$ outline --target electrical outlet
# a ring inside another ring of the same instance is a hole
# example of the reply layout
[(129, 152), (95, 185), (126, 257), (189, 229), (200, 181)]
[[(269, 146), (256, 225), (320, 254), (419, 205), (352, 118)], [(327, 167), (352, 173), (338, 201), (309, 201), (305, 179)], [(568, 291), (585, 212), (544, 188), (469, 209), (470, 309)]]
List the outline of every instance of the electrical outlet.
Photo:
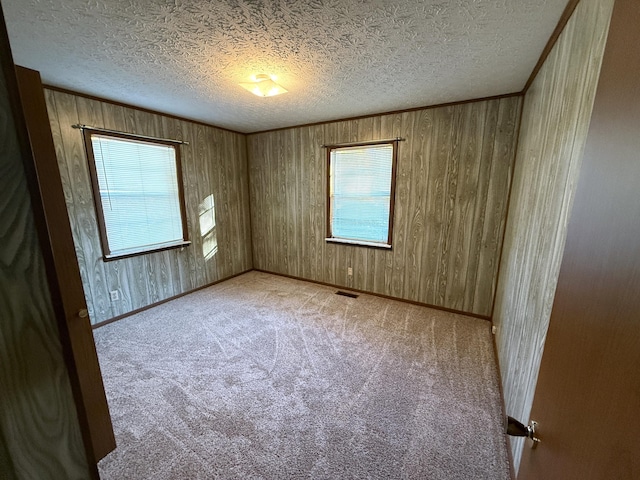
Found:
[(117, 290), (112, 290), (114, 291), (110, 291), (110, 300), (113, 301), (118, 301), (119, 299), (119, 291)]
[(496, 335), (497, 331), (497, 327), (498, 326), (494, 325), (491, 327), (491, 331), (493, 335)]
[(348, 276), (352, 276), (353, 275), (353, 271), (352, 267), (348, 267), (348, 271), (347, 272)]

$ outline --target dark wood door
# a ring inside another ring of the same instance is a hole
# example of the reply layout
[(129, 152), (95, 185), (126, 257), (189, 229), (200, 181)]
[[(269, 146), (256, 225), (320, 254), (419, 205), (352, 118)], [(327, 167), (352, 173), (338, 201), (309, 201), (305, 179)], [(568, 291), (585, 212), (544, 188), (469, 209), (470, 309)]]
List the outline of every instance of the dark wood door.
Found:
[(96, 462), (115, 448), (115, 440), (86, 304), (70, 226), (48, 117), (43, 89), (39, 72), (16, 66), (20, 96), (32, 151), (45, 218), (69, 336), (70, 348), (73, 358), (71, 364), (73, 371), (69, 374), (77, 377), (77, 387), (73, 390), (85, 439), (90, 445)]
[(560, 480), (582, 479), (640, 479), (640, 27), (640, 2), (636, 0), (616, 0), (598, 86), (584, 158), (569, 224), (567, 240), (531, 416), (538, 423), (542, 442), (536, 450), (525, 448), (518, 477), (523, 480), (534, 479)]

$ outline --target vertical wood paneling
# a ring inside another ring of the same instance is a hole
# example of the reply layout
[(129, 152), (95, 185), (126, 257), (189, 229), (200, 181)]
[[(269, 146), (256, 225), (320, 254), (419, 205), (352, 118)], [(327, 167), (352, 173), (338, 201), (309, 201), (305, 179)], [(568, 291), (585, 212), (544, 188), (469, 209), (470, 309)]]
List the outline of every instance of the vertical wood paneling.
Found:
[[(191, 275), (193, 261), (191, 248), (184, 248), (176, 251), (172, 251), (169, 256), (172, 267), (173, 275), (170, 280), (173, 285), (175, 294), (191, 290), (196, 287)], [(174, 118), (162, 117), (163, 130), (167, 138), (176, 139), (185, 139), (181, 121)], [(193, 212), (187, 212), (187, 219), (188, 231), (191, 239), (194, 226)], [(189, 160), (189, 150), (181, 149), (181, 160), (185, 165)], [(188, 180), (183, 178), (185, 193), (185, 203), (190, 194), (187, 190)], [(183, 165), (183, 175), (186, 176), (187, 170)]]
[(231, 151), (233, 144), (230, 140), (228, 132), (223, 132), (223, 141), (219, 142), (221, 153), (221, 158), (227, 159), (224, 163), (220, 165), (220, 176), (218, 177), (219, 183), (218, 187), (222, 193), (221, 199), (222, 213), (222, 223), (230, 227), (225, 229), (220, 229), (220, 245), (227, 245), (228, 248), (224, 248), (218, 251), (223, 255), (219, 259), (218, 271), (226, 274), (230, 274), (230, 268), (232, 264), (232, 254), (236, 244), (233, 244), (233, 236), (234, 230), (233, 225), (237, 222), (231, 209), (231, 203), (229, 199), (234, 198), (235, 183), (226, 181), (229, 177), (231, 173), (229, 168), (231, 164), (228, 159), (236, 153)]
[[(410, 191), (408, 207), (410, 214), (407, 236), (408, 246), (408, 254), (404, 281), (407, 286), (407, 297), (412, 298), (418, 298), (421, 270), (421, 254), (424, 246), (425, 230), (425, 191), (422, 189), (414, 194)], [(424, 129), (418, 129), (415, 125), (424, 122), (425, 110), (418, 115), (408, 115), (407, 122), (408, 129), (413, 132), (412, 136), (406, 140), (410, 158), (414, 160), (410, 164), (409, 175), (413, 178), (427, 178), (428, 174), (427, 169), (428, 164), (424, 146), (425, 136)], [(429, 122), (425, 122), (425, 129), (430, 128)]]
[[(191, 248), (185, 248), (187, 261), (187, 269), (189, 282), (194, 288), (203, 282), (202, 273), (202, 266), (197, 264), (196, 257), (202, 253), (202, 247), (201, 234), (199, 228), (199, 215), (198, 210), (199, 200), (197, 178), (197, 172), (195, 164), (195, 158), (198, 148), (180, 148), (184, 157), (183, 174), (187, 178), (183, 178), (185, 190), (185, 197), (188, 225), (189, 237), (192, 243)], [(194, 133), (187, 121), (177, 120), (180, 124), (181, 139), (190, 143), (190, 145), (194, 145)]]
[(460, 159), (457, 177), (457, 186), (453, 203), (456, 206), (453, 211), (451, 252), (448, 269), (451, 273), (448, 277), (446, 288), (446, 296), (450, 301), (454, 308), (460, 310), (465, 298), (466, 275), (468, 263), (469, 243), (472, 238), (470, 224), (472, 218), (470, 212), (476, 199), (479, 164), (479, 159), (475, 157), (482, 151), (482, 136), (483, 132), (479, 127), (485, 120), (483, 107), (485, 102), (471, 103), (461, 114), (460, 120), (468, 127), (459, 131), (460, 145), (458, 153)]
[[(491, 215), (491, 212), (506, 211), (509, 199), (496, 193), (508, 189), (511, 182), (513, 161), (516, 150), (516, 143), (511, 141), (505, 141), (505, 137), (498, 129), (493, 137), (493, 145), (488, 145), (486, 151), (491, 153), (491, 168), (487, 179), (487, 201), (482, 203), (485, 212), (483, 219), (481, 247), (486, 254), (478, 256), (478, 271), (476, 275), (475, 291), (475, 297), (473, 301), (474, 308), (490, 311), (493, 308), (491, 304), (486, 303), (496, 289), (499, 258), (503, 247), (502, 243), (506, 220), (504, 216)], [(515, 110), (505, 101), (501, 99), (498, 113), (498, 128), (519, 129), (520, 109)]]
[[(410, 150), (406, 148), (403, 142), (398, 154), (398, 161), (396, 177), (396, 189), (395, 193), (396, 203), (394, 210), (394, 219), (393, 242), (394, 248), (398, 251), (406, 252), (407, 241), (408, 211), (406, 206), (410, 197), (411, 181), (409, 170), (411, 159), (408, 154)], [(387, 258), (389, 267), (388, 278), (390, 283), (385, 285), (391, 296), (402, 297), (404, 290), (404, 271), (406, 260), (406, 255), (395, 255), (387, 251)], [(403, 136), (401, 132), (406, 131), (403, 119), (407, 115), (399, 114), (385, 115), (382, 119), (383, 132), (387, 138), (393, 138)]]
[(302, 260), (312, 254), (313, 249), (310, 243), (312, 208), (310, 202), (311, 196), (310, 192), (311, 188), (310, 179), (310, 175), (303, 175), (306, 172), (305, 165), (309, 162), (308, 127), (302, 127), (300, 134), (297, 138), (296, 149), (300, 159), (300, 165), (298, 169), (298, 183), (300, 186), (300, 211), (305, 212), (301, 216), (301, 222), (299, 242), (300, 247), (299, 251), (300, 259), (298, 260), (300, 267), (299, 276), (310, 276), (311, 264)]
[[(479, 161), (475, 194), (478, 199), (470, 210), (470, 228), (473, 234), (469, 236), (469, 245), (468, 262), (465, 277), (464, 285), (475, 285), (475, 288), (464, 288), (464, 303), (473, 305), (476, 297), (478, 285), (476, 281), (478, 277), (480, 254), (483, 247), (483, 228), (486, 220), (490, 175), (493, 156), (498, 113), (500, 109), (484, 109), (483, 120), (479, 126), (483, 131), (481, 135), (483, 145), (479, 153), (481, 157)], [(477, 298), (488, 297), (486, 295), (479, 294)], [(507, 166), (506, 170), (511, 171)]]
[[(238, 207), (232, 210), (237, 217), (233, 219), (233, 222), (238, 225), (238, 233), (231, 239), (234, 243), (233, 247), (241, 251), (237, 255), (232, 256), (233, 261), (232, 272), (238, 272), (247, 270), (253, 268), (253, 254), (251, 240), (251, 226), (249, 180), (249, 172), (247, 158), (246, 135), (232, 135), (234, 156), (233, 163), (235, 167), (234, 178), (238, 178), (242, 181), (237, 183), (236, 199), (229, 200), (233, 203), (237, 203)], [(242, 243), (237, 243), (237, 239), (244, 239)]]
[[(508, 223), (506, 231), (493, 321), (498, 325), (497, 345), (507, 414), (526, 422), (529, 417), (564, 246), (567, 222), (589, 124), (613, 0), (582, 0), (576, 9), (525, 97), (520, 137), (514, 174)], [(522, 440), (513, 440), (514, 464), (517, 469), (523, 444)]]
[[(227, 238), (235, 238), (236, 224), (240, 219), (229, 220), (224, 198), (227, 198), (223, 190), (226, 178), (233, 178), (225, 168), (229, 162), (221, 160), (227, 157), (227, 152), (224, 147), (227, 142), (202, 126), (198, 128), (203, 136), (195, 141), (198, 145), (202, 144), (202, 154), (204, 158), (202, 163), (203, 174), (208, 176), (206, 181), (201, 187), (196, 200), (199, 206), (212, 194), (214, 199), (214, 217), (216, 225), (206, 239), (210, 246), (203, 250), (205, 242), (201, 235), (199, 224), (199, 215), (196, 219), (194, 228), (199, 231), (198, 236), (203, 242), (197, 251), (203, 254), (207, 253), (205, 261), (205, 274), (207, 282), (227, 276), (227, 271), (232, 271), (234, 266), (220, 256), (230, 252), (220, 249), (220, 245), (224, 245), (228, 242)], [(219, 228), (217, 224), (228, 225), (233, 232)], [(214, 254), (209, 250), (214, 248), (221, 254)]]
[[(262, 191), (258, 189), (262, 186), (262, 183), (253, 182), (249, 182), (249, 199), (251, 211), (251, 217), (252, 240), (251, 245), (254, 267), (259, 268), (264, 268), (264, 263), (258, 264), (258, 257), (264, 262), (265, 253), (264, 248), (264, 235), (266, 229), (263, 222), (264, 218), (262, 214), (262, 204), (257, 202), (257, 198), (262, 198)], [(258, 176), (261, 172), (259, 163), (256, 162), (248, 166), (249, 177)], [(252, 145), (247, 143), (247, 156), (251, 158), (252, 152)]]
[(449, 189), (448, 175), (451, 170), (455, 171), (455, 165), (449, 165), (451, 155), (454, 148), (452, 136), (454, 117), (454, 107), (444, 107), (442, 117), (438, 119), (439, 126), (437, 139), (435, 145), (435, 155), (434, 162), (436, 166), (433, 188), (430, 195), (431, 208), (435, 221), (431, 224), (434, 235), (430, 240), (430, 250), (433, 257), (429, 263), (433, 278), (432, 293), (428, 302), (437, 305), (445, 305), (444, 290), (446, 286), (446, 260), (449, 253), (449, 244), (448, 231), (450, 227), (450, 210), (447, 200), (447, 193)]
[[(244, 136), (197, 124), (60, 92), (46, 91), (47, 104), (74, 240), (92, 323), (97, 323), (252, 268), (247, 169)], [(81, 134), (70, 126), (77, 123), (145, 135), (181, 139), (191, 142), (181, 148), (188, 230), (192, 244), (186, 248), (103, 262), (88, 171)], [(199, 220), (199, 206), (208, 195), (214, 195), (218, 252), (206, 260)], [(116, 302), (110, 302), (110, 290), (119, 290), (121, 299)]]
[[(486, 316), (490, 316), (511, 175), (521, 99), (513, 97), (501, 99), (268, 132), (247, 136), (252, 215), (254, 260), (256, 268), (412, 300)], [(326, 243), (326, 153), (323, 144), (397, 137), (406, 138), (399, 149), (392, 251)], [(353, 278), (347, 275), (347, 266), (353, 266)]]
[(76, 221), (77, 228), (73, 228), (74, 222), (71, 222), (74, 235), (79, 240), (75, 245), (81, 272), (83, 278), (92, 278), (91, 284), (85, 284), (85, 293), (90, 316), (111, 315), (111, 306), (108, 298), (106, 280), (103, 265), (95, 259), (101, 255), (101, 250), (87, 164), (85, 157), (82, 138), (78, 136), (78, 131), (71, 128), (71, 124), (99, 119), (100, 115), (93, 109), (73, 96), (64, 93), (56, 97), (56, 105), (60, 107), (57, 117), (61, 134), (61, 148), (67, 160), (64, 169), (69, 172), (69, 182), (62, 186), (77, 185), (73, 190), (73, 214)]

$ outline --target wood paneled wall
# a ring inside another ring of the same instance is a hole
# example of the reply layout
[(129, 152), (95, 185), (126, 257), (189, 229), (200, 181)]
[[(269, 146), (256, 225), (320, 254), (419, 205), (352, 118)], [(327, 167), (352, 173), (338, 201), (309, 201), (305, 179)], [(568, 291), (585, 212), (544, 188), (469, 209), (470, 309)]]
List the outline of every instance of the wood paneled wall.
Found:
[(3, 68), (0, 72), (0, 443), (0, 479), (77, 479), (90, 477), (69, 378), (66, 368), (46, 272), (44, 256), (38, 238), (24, 164), (9, 100), (8, 83), (12, 80), (13, 85), (11, 97), (17, 100), (18, 94), (14, 76), (5, 83), (5, 73), (13, 74), (4, 22), (0, 14), (0, 57)]
[[(510, 97), (415, 111), (248, 135), (254, 268), (377, 293), (490, 317), (494, 292), (514, 156), (520, 109), (520, 97)], [(392, 251), (326, 243), (326, 154), (322, 144), (375, 140), (403, 137), (399, 149)], [(347, 275), (348, 266), (353, 267), (353, 277)]]
[[(614, 0), (582, 0), (567, 25), (525, 97), (521, 129), (510, 206), (494, 313), (494, 323), (498, 326), (497, 345), (507, 414), (527, 423), (529, 418), (566, 236), (567, 219), (571, 206), (589, 124), (612, 7)], [(524, 443), (521, 438), (511, 442), (516, 470)]]
[[(91, 319), (94, 324), (197, 288), (252, 268), (247, 165), (245, 136), (216, 128), (141, 111), (131, 108), (47, 89), (45, 93), (63, 186)], [(71, 128), (76, 123), (144, 135), (184, 140), (191, 143), (181, 147), (187, 217), (191, 245), (180, 250), (171, 250), (107, 262), (103, 261), (90, 182), (81, 131)], [(199, 207), (211, 194), (214, 198), (216, 228), (204, 239), (200, 231)], [(120, 300), (110, 302), (109, 291), (119, 290)]]

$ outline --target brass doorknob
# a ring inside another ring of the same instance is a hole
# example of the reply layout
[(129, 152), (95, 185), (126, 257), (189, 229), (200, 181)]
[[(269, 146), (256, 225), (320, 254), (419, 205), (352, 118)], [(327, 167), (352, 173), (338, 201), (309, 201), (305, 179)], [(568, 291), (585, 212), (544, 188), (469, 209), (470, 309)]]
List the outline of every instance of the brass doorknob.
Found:
[(78, 315), (79, 318), (84, 318), (88, 317), (88, 310), (86, 309), (82, 309), (80, 310), (79, 310), (77, 315)]

